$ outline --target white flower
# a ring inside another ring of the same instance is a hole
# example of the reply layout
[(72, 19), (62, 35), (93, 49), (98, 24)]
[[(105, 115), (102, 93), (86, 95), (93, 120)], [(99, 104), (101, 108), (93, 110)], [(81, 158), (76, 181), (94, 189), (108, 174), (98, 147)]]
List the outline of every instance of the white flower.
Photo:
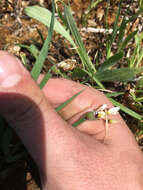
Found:
[(110, 108), (107, 112), (108, 115), (116, 115), (120, 109), (119, 107), (112, 107), (114, 108)]
[(102, 111), (106, 109), (107, 108), (107, 104), (104, 104), (98, 109)]
[(101, 111), (105, 111), (103, 110), (107, 109), (107, 104), (104, 104), (101, 106), (96, 110), (95, 110), (94, 114), (96, 115)]
[(104, 111), (100, 111), (97, 113), (97, 117), (100, 118), (105, 119), (105, 117), (106, 113)]

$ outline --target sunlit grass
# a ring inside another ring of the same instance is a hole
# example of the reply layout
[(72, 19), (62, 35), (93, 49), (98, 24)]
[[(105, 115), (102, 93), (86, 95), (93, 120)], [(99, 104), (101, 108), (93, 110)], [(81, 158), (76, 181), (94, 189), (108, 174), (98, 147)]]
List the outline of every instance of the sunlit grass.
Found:
[[(121, 15), (122, 3), (121, 0), (119, 6), (113, 27), (113, 32), (106, 35), (106, 51), (105, 60), (97, 65), (91, 61), (91, 57), (89, 57), (81, 37), (80, 33), (73, 16), (70, 5), (64, 5), (64, 14), (58, 13), (60, 21), (55, 17), (55, 8), (54, 1), (52, 1), (53, 8), (52, 12), (43, 7), (35, 6), (25, 8), (25, 12), (29, 17), (33, 18), (46, 25), (48, 31), (48, 35), (45, 40), (41, 30), (37, 31), (40, 37), (42, 48), (37, 47), (34, 43), (29, 45), (17, 44), (23, 48), (26, 48), (34, 58), (35, 62), (31, 72), (31, 75), (36, 82), (44, 66), (45, 61), (47, 58), (52, 40), (53, 34), (55, 32), (59, 33), (65, 39), (65, 43), (70, 43), (71, 48), (73, 48), (76, 56), (80, 60), (76, 67), (73, 71), (67, 71), (65, 72), (57, 67), (57, 63), (54, 63), (51, 59), (48, 60), (52, 65), (43, 78), (39, 85), (40, 89), (44, 87), (49, 79), (53, 76), (53, 74), (67, 78), (71, 77), (71, 79), (76, 77), (83, 83), (88, 83), (93, 87), (102, 90), (109, 99), (115, 106), (120, 106), (121, 112), (128, 115), (138, 123), (138, 128), (137, 135), (141, 135), (143, 132), (143, 122), (142, 124), (143, 116), (141, 110), (143, 110), (143, 75), (142, 77), (143, 68), (141, 63), (143, 59), (143, 47), (142, 43), (143, 37), (143, 32), (139, 33), (137, 30), (129, 33), (129, 34), (126, 33), (128, 26), (134, 20), (141, 14), (143, 10), (142, 1), (139, 1), (139, 10), (128, 19), (125, 14), (119, 26), (119, 19)], [(21, 150), (21, 143), (14, 147), (12, 154), (9, 148), (11, 141), (13, 135), (9, 128), (5, 129), (5, 124), (2, 118), (0, 121), (1, 125), (0, 133), (0, 137), (1, 150), (4, 156), (1, 156), (1, 170), (4, 164), (12, 163), (26, 156), (26, 153), (23, 148)], [(114, 83), (126, 86), (131, 86), (128, 93), (129, 98), (132, 100), (132, 105), (137, 109), (133, 109), (122, 103), (122, 99), (124, 99), (125, 93), (124, 89), (116, 90)], [(84, 18), (88, 19), (87, 15), (90, 17), (91, 10), (103, 1), (102, 0), (92, 1), (91, 2), (83, 17)], [(57, 112), (62, 109), (82, 92), (79, 92), (72, 97), (57, 108), (56, 109)], [(134, 48), (132, 53), (128, 58), (126, 55), (126, 51), (130, 42), (134, 42)], [(24, 66), (28, 67), (25, 54), (20, 54)], [(85, 121), (85, 118), (82, 118), (74, 124), (74, 127)], [(105, 92), (108, 91), (109, 83), (114, 91), (111, 92)], [(118, 44), (117, 45), (116, 51), (112, 52), (114, 43)], [(126, 59), (126, 63), (122, 61)], [(105, 26), (106, 29), (109, 26)], [(22, 152), (18, 151), (22, 150)]]

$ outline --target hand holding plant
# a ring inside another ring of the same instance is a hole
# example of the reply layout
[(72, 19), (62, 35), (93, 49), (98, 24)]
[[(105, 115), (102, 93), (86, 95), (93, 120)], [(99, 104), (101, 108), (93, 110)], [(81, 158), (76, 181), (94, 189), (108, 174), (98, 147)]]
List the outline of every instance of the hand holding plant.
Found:
[[(30, 75), (19, 62), (16, 58), (4, 52), (0, 52), (0, 106), (0, 113), (13, 127), (22, 140), (26, 147), (38, 166), (42, 181), (43, 189), (54, 190), (86, 189), (90, 190), (95, 189), (109, 190), (134, 189), (138, 190), (142, 189), (143, 185), (142, 177), (143, 173), (143, 165), (142, 167), (143, 158), (142, 154), (133, 136), (119, 114), (111, 116), (119, 121), (117, 123), (109, 125), (109, 135), (104, 143), (101, 141), (104, 137), (104, 126), (105, 124), (103, 120), (88, 120), (79, 125), (77, 128), (73, 128), (72, 124), (80, 118), (82, 114), (88, 110), (105, 104), (109, 107), (113, 106), (104, 95), (95, 89), (64, 79), (50, 79), (42, 91), (38, 87), (33, 80)], [(58, 113), (55, 110), (55, 108), (83, 89), (85, 90), (81, 93)]]

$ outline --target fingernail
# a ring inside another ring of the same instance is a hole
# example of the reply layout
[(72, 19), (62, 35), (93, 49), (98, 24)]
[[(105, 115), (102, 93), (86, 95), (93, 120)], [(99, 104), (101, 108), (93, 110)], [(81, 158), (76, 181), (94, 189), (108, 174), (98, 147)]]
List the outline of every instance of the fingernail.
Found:
[(6, 53), (2, 53), (1, 55), (0, 53), (0, 87), (5, 88), (9, 88), (14, 86), (21, 80), (22, 74), (21, 64), (17, 61), (17, 58)]

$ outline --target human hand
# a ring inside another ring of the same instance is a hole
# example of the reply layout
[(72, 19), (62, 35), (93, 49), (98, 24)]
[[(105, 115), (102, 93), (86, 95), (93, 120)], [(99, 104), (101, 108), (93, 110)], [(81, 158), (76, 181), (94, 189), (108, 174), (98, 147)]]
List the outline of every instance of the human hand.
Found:
[[(0, 112), (13, 127), (22, 140), (25, 145), (38, 166), (44, 190), (82, 190), (86, 189), (91, 190), (99, 189), (106, 190), (121, 190), (125, 189), (134, 190), (142, 189), (143, 185), (142, 177), (143, 175), (143, 156), (133, 136), (119, 114), (115, 115), (114, 119), (118, 120), (118, 123), (109, 125), (108, 135), (104, 143), (101, 141), (104, 137), (105, 129), (105, 124), (103, 120), (87, 121), (79, 125), (77, 129), (73, 128), (71, 124), (77, 120), (85, 112), (91, 109), (95, 109), (104, 104), (108, 104), (108, 108), (113, 106), (104, 95), (96, 90), (68, 80), (62, 79), (50, 79), (42, 92), (31, 78), (29, 74), (17, 60), (13, 57), (4, 52), (0, 52)], [(53, 109), (83, 89), (85, 90), (70, 103), (70, 104), (60, 111), (60, 115)]]

